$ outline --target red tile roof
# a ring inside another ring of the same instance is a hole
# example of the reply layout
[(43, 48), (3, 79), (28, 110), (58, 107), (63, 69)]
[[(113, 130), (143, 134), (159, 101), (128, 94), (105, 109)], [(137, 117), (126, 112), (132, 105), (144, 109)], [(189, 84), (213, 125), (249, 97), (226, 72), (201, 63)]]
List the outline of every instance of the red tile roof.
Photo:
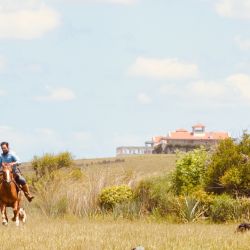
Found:
[(203, 124), (199, 123), (194, 125), (193, 124), (192, 128), (204, 128), (205, 126)]
[(202, 134), (194, 134), (191, 132), (184, 132), (177, 131), (173, 132), (170, 132), (168, 136), (163, 139), (179, 139), (196, 140), (207, 140), (211, 139), (212, 140), (221, 139), (225, 139), (229, 137), (229, 134), (226, 132), (206, 132)]
[[(157, 136), (153, 137), (153, 142), (157, 144), (164, 140), (209, 140), (218, 140), (225, 139), (230, 137), (228, 132), (207, 132), (201, 133), (197, 132), (196, 133), (194, 129), (192, 132), (190, 132), (187, 130), (182, 128), (180, 129), (175, 130), (177, 131), (169, 132), (170, 133), (166, 136)], [(194, 128), (205, 128), (205, 126), (204, 125), (199, 123), (191, 127)]]

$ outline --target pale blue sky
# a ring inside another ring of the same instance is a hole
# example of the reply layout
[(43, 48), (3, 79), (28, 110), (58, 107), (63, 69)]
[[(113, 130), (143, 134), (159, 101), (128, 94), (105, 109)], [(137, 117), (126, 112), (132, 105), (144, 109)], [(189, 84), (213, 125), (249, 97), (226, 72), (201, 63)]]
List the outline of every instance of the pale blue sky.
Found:
[(123, 145), (143, 145), (145, 141), (156, 135), (163, 135), (178, 128), (190, 129), (195, 122), (205, 123), (208, 130), (228, 131), (235, 137), (239, 136), (243, 129), (250, 129), (250, 122), (248, 116), (250, 105), (250, 0), (72, 0), (0, 0), (0, 94), (2, 109), (2, 118), (0, 124), (0, 139), (9, 141), (11, 146), (24, 161), (30, 160), (35, 155), (41, 155), (46, 152), (57, 152), (68, 150), (77, 158), (103, 157), (115, 155), (115, 147)]

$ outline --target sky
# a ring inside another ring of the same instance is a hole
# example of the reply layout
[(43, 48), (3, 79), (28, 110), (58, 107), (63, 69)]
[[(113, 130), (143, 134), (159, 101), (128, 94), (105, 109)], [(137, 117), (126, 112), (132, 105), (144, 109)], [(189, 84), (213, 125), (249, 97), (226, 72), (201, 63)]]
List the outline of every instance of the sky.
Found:
[(0, 100), (1, 104), (0, 141), (9, 141), (11, 149), (15, 151), (24, 162), (47, 153), (71, 152), (76, 159), (115, 156), (115, 149), (119, 146), (139, 146), (154, 136), (163, 135), (182, 127), (190, 130), (195, 123), (203, 123), (209, 131), (228, 131), (234, 137), (239, 137), (243, 131), (250, 128), (249, 112), (250, 104), (250, 0), (22, 0), (0, 0)]

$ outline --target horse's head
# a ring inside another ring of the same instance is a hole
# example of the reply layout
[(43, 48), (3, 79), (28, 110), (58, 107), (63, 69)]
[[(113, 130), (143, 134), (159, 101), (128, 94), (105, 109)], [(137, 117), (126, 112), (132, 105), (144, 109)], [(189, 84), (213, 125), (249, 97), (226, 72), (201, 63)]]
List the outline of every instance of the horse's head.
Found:
[(11, 165), (7, 163), (2, 163), (2, 174), (3, 178), (2, 176), (4, 182), (9, 183), (13, 180), (13, 170)]

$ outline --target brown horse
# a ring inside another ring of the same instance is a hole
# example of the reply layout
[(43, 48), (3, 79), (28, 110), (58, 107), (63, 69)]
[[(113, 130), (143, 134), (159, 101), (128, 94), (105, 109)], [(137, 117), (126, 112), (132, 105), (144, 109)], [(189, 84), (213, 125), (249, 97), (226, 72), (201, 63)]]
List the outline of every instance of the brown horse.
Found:
[(2, 165), (2, 181), (0, 185), (0, 207), (2, 218), (2, 222), (3, 226), (8, 224), (8, 220), (6, 211), (6, 207), (12, 207), (14, 215), (12, 219), (16, 224), (16, 226), (19, 226), (19, 221), (20, 215), (19, 217), (20, 206), (21, 196), (21, 192), (15, 181), (13, 173), (13, 170), (10, 164), (4, 163)]

